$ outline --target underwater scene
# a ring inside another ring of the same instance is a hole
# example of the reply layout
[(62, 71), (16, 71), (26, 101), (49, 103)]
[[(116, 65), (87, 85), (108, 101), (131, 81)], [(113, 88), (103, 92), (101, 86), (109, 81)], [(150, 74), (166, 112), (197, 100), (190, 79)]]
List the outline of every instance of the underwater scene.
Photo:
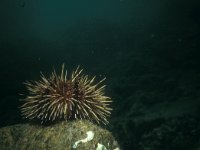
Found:
[(200, 14), (200, 0), (194, 0), (187, 1), (181, 0), (70, 0), (0, 0), (0, 95), (0, 150), (200, 150)]

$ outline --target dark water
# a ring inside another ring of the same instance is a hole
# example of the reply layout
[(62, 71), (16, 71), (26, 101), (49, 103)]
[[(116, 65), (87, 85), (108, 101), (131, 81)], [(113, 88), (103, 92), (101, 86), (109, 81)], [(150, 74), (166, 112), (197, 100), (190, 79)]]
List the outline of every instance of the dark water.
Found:
[(19, 93), (26, 93), (26, 89), (22, 83), (26, 80), (38, 80), (40, 70), (46, 74), (51, 72), (53, 66), (59, 70), (61, 65), (64, 62), (70, 71), (78, 65), (82, 67), (86, 74), (106, 76), (107, 82), (106, 94), (113, 98), (113, 111), (110, 120), (110, 124), (108, 128), (119, 141), (123, 149), (146, 150), (197, 150), (200, 146), (200, 122), (199, 118), (200, 108), (200, 2), (196, 0), (187, 1), (179, 0), (103, 0), (99, 1), (89, 0), (82, 1), (62, 0), (55, 1), (51, 0), (0, 0), (0, 79), (1, 83), (0, 90), (1, 97), (0, 102), (0, 126), (6, 126), (23, 122), (19, 113), (20, 99)]

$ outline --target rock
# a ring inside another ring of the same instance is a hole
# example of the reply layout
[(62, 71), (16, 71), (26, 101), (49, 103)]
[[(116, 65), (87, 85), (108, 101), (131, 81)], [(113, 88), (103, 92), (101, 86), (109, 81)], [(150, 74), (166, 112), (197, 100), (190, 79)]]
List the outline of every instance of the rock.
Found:
[[(32, 124), (19, 124), (6, 127), (0, 128), (0, 149), (3, 150), (11, 150), (9, 149), (18, 150), (55, 150), (83, 150), (96, 149), (98, 144), (99, 143), (105, 146), (108, 150), (112, 150), (119, 147), (117, 142), (114, 138), (110, 132), (102, 128), (87, 121), (74, 121), (72, 122), (63, 122), (49, 126), (36, 125)], [(93, 132), (95, 136), (91, 139), (87, 141), (87, 131)], [(76, 148), (73, 148), (75, 142), (78, 143)]]

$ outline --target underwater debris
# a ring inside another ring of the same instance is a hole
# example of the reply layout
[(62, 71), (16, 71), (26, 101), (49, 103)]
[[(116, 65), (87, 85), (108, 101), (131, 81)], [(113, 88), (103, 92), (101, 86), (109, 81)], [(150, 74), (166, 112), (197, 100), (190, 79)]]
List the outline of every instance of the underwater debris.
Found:
[(78, 144), (82, 142), (83, 143), (85, 143), (92, 140), (94, 137), (94, 132), (93, 131), (89, 131), (85, 134), (87, 134), (87, 137), (84, 139), (76, 141), (74, 145), (73, 146), (74, 150), (78, 145)]
[(99, 143), (98, 144), (98, 145), (96, 149), (97, 150), (107, 150), (107, 148), (103, 145)]

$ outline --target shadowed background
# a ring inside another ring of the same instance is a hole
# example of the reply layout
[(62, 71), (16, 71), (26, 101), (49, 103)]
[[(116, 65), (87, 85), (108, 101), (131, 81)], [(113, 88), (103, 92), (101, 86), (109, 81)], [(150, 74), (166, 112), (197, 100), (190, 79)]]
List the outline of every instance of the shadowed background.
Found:
[[(200, 2), (193, 0), (189, 2), (180, 0), (105, 0), (97, 1), (87, 0), (83, 1), (79, 0), (75, 1), (69, 0), (45, 0), (41, 1), (37, 0), (0, 0), (0, 7), (0, 79), (1, 83), (0, 90), (0, 126), (5, 126), (22, 122), (19, 110), (20, 103), (19, 99), (24, 97), (18, 94), (27, 92), (22, 82), (29, 80), (38, 80), (40, 71), (47, 75), (51, 72), (53, 65), (59, 72), (63, 62), (70, 71), (79, 65), (84, 69), (84, 73), (92, 76), (97, 74), (99, 78), (107, 76), (107, 83), (106, 95), (111, 96), (113, 100), (113, 111), (110, 122), (109, 128), (120, 142), (124, 149), (144, 149), (150, 145), (152, 149), (191, 149), (200, 146), (199, 137), (200, 129), (200, 125), (198, 116), (200, 104), (200, 58)], [(171, 143), (169, 139), (174, 140), (170, 136), (175, 134), (168, 132), (169, 137), (160, 138), (160, 145), (152, 144), (158, 138), (155, 129), (159, 129), (159, 133), (167, 134), (162, 130), (167, 123), (171, 126), (177, 127), (176, 134), (180, 132), (183, 136), (177, 138), (177, 143), (173, 143), (168, 148), (164, 142)], [(186, 129), (195, 130), (195, 135), (193, 132), (189, 134), (184, 132)], [(180, 146), (189, 139), (188, 146)], [(178, 128), (180, 124), (184, 124), (182, 129)], [(193, 127), (187, 127), (191, 123)]]

